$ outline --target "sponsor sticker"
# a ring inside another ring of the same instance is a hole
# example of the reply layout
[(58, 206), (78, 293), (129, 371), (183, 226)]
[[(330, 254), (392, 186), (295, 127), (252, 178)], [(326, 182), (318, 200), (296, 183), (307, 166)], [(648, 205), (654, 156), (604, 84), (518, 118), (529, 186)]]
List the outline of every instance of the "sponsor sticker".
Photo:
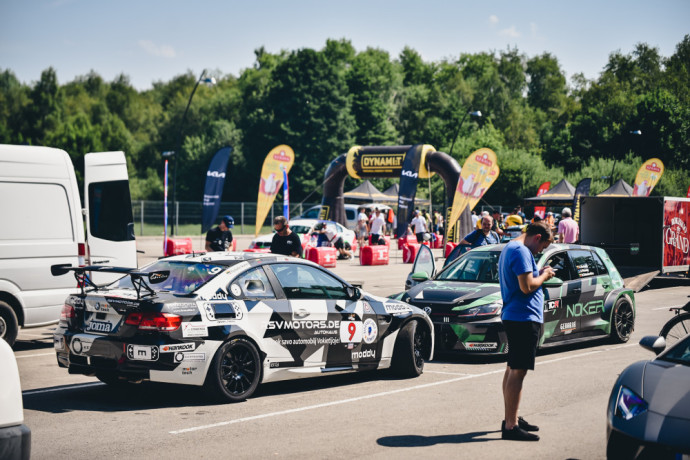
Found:
[(363, 339), (365, 343), (370, 344), (376, 340), (378, 332), (378, 327), (376, 323), (373, 319), (369, 318), (364, 321), (364, 326)]
[(174, 361), (178, 363), (184, 361), (206, 361), (206, 353), (201, 353), (197, 352), (193, 353), (185, 353), (179, 352), (174, 355)]
[(208, 329), (206, 325), (200, 323), (188, 322), (182, 322), (182, 331), (183, 337), (204, 337), (208, 336)]
[(499, 343), (493, 342), (466, 342), (464, 347), (468, 350), (481, 351), (493, 351), (497, 349)]
[(199, 311), (195, 303), (170, 303), (165, 305), (166, 310), (171, 313), (184, 313), (195, 314)]
[(54, 349), (59, 350), (64, 350), (64, 337), (60, 336), (62, 337), (54, 337)]
[(208, 299), (209, 300), (227, 300), (227, 293), (221, 289), (218, 289), (215, 294)]
[(230, 287), (231, 292), (235, 297), (239, 297), (242, 295), (242, 291), (239, 285), (235, 284), (232, 284)]
[(355, 351), (353, 351), (351, 355), (352, 359), (352, 360), (369, 359), (367, 358), (374, 359), (376, 358), (376, 350), (370, 349), (369, 350)]
[(154, 361), (158, 360), (159, 354), (159, 350), (158, 346), (142, 345), (131, 345), (127, 345), (127, 355), (128, 359), (133, 360), (150, 361)]
[(73, 354), (80, 355), (86, 353), (90, 350), (93, 342), (93, 338), (86, 336), (73, 336), (70, 347)]
[(110, 311), (108, 303), (104, 300), (95, 301), (91, 300), (86, 300), (86, 309), (89, 311), (93, 311), (102, 313), (106, 313)]
[(363, 301), (364, 312), (370, 314), (374, 314), (374, 311), (369, 302)]
[(344, 343), (359, 343), (362, 341), (363, 331), (363, 326), (362, 322), (356, 321), (340, 321), (340, 341)]
[(179, 344), (165, 345), (161, 346), (160, 351), (162, 353), (176, 352), (193, 351), (196, 347), (196, 343), (192, 342), (190, 343), (183, 343)]
[(386, 312), (392, 315), (401, 315), (412, 311), (412, 307), (408, 305), (403, 304), (391, 303), (385, 303), (384, 306)]
[(182, 368), (182, 375), (191, 375), (195, 373), (198, 369), (199, 368), (195, 367), (189, 366), (191, 367)]
[(118, 298), (108, 297), (107, 300), (110, 305), (114, 305), (121, 306), (125, 308), (135, 308), (139, 306), (139, 302), (135, 300), (120, 298)]
[(90, 332), (107, 333), (111, 332), (112, 328), (112, 324), (108, 322), (98, 321), (92, 321), (94, 320), (88, 322), (85, 326), (85, 331)]
[(555, 299), (557, 300), (549, 300), (545, 302), (544, 312), (549, 312), (558, 309), (560, 306), (560, 299)]
[(561, 331), (565, 333), (569, 333), (576, 329), (576, 321), (570, 321), (572, 322), (567, 322), (561, 323), (559, 327)]

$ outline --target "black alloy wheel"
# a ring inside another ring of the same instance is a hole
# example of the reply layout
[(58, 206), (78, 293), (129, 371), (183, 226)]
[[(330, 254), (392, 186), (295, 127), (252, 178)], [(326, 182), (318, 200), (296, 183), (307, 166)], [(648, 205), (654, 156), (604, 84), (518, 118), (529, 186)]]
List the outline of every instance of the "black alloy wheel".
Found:
[(418, 321), (412, 320), (404, 325), (401, 329), (396, 340), (392, 359), (391, 368), (394, 373), (402, 377), (416, 377), (423, 374), (425, 348), (428, 342), (426, 330), (419, 325)]
[(235, 338), (222, 345), (214, 357), (207, 379), (206, 385), (221, 399), (230, 402), (238, 402), (246, 399), (252, 395), (260, 382), (262, 365), (258, 351), (252, 342), (243, 338)]
[(612, 338), (617, 342), (622, 343), (628, 341), (634, 328), (634, 313), (631, 306), (626, 299), (618, 299), (614, 307), (613, 315), (612, 319), (613, 323), (611, 333)]

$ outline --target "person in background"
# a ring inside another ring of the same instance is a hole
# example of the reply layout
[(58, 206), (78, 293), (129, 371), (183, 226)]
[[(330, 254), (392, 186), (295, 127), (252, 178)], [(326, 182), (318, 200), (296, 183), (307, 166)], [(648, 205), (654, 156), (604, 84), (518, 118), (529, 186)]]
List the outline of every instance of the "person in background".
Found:
[(386, 224), (386, 222), (379, 208), (375, 208), (374, 213), (371, 217), (370, 221), (370, 225), (371, 245), (378, 245), (380, 240), (383, 236), (384, 229)]
[(226, 251), (230, 249), (233, 238), (232, 232), (230, 230), (234, 225), (234, 220), (231, 215), (224, 216), (219, 225), (210, 229), (206, 235), (205, 249), (207, 252), (218, 251)]
[(368, 218), (363, 207), (360, 207), (357, 219), (357, 224), (356, 231), (358, 242), (360, 248), (364, 246), (364, 242), (368, 235)]
[(480, 218), (475, 225), (477, 229), (481, 229), (482, 227), (482, 219), (485, 217), (489, 217), (490, 215), (491, 214), (487, 211), (483, 211), (481, 212), (481, 216)]
[(273, 221), (275, 233), (273, 237), (270, 249), (272, 253), (296, 257), (302, 257), (302, 243), (300, 237), (295, 233), (290, 230), (287, 219), (283, 216), (276, 216)]
[(506, 228), (511, 226), (522, 225), (523, 225), (524, 222), (522, 217), (518, 214), (518, 207), (514, 208), (510, 215), (507, 216), (505, 220), (505, 226)]
[(558, 242), (563, 243), (574, 243), (578, 241), (579, 237), (579, 225), (571, 218), (572, 214), (571, 209), (566, 207), (562, 211), (562, 219), (559, 223), (558, 228)]
[(473, 228), (477, 226), (479, 221), (480, 221), (480, 217), (477, 215), (476, 211), (473, 210), (471, 213), (471, 217), (472, 225)]
[(520, 441), (539, 441), (539, 436), (529, 432), (540, 430), (537, 426), (529, 424), (524, 418), (518, 416), (524, 378), (529, 370), (534, 370), (537, 345), (543, 320), (544, 295), (541, 284), (556, 275), (553, 268), (547, 265), (539, 270), (533, 255), (544, 251), (552, 242), (552, 233), (544, 221), (528, 225), (526, 231), (506, 245), (499, 258), (499, 274), (501, 294), (503, 302), (501, 318), (508, 340), (507, 368), (504, 375), (502, 387), (505, 415), (501, 428), (502, 439)]
[(545, 219), (544, 219), (551, 229), (552, 233), (554, 233), (556, 229), (555, 226), (555, 222), (553, 214), (553, 212), (548, 212)]
[(331, 246), (336, 248), (339, 254), (337, 259), (349, 259), (353, 256), (350, 250), (344, 245), (346, 244), (340, 235), (338, 235), (335, 225), (329, 225), (325, 222), (316, 223), (314, 229), (320, 232), (318, 246)]
[(418, 210), (415, 212), (415, 216), (412, 220), (410, 224), (417, 238), (417, 242), (421, 244), (424, 240), (424, 235), (427, 231), (427, 222)]
[(481, 229), (475, 230), (464, 237), (460, 242), (461, 245), (469, 245), (473, 249), (480, 246), (491, 244), (498, 244), (500, 241), (500, 237), (496, 232), (492, 230), (493, 220), (489, 215), (482, 217), (481, 222)]
[(499, 237), (503, 237), (504, 233), (504, 229), (502, 221), (502, 216), (500, 211), (495, 208), (492, 212), (493, 223), (491, 230), (497, 233)]

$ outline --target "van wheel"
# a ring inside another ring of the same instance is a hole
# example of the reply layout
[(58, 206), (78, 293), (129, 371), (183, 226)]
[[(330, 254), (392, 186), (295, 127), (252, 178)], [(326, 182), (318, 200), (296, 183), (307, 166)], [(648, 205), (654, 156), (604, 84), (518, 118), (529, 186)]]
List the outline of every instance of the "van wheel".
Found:
[(10, 346), (14, 345), (19, 329), (17, 317), (14, 311), (10, 305), (4, 301), (0, 301), (0, 338), (3, 338)]

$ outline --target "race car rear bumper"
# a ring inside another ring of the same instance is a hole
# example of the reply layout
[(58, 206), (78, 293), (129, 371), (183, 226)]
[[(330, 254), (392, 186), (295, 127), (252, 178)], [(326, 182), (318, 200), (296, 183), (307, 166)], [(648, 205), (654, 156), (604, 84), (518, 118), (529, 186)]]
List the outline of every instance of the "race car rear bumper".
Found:
[(437, 352), (457, 352), (478, 355), (482, 354), (489, 355), (505, 354), (508, 350), (507, 338), (500, 319), (499, 317), (484, 321), (453, 323), (434, 322)]

